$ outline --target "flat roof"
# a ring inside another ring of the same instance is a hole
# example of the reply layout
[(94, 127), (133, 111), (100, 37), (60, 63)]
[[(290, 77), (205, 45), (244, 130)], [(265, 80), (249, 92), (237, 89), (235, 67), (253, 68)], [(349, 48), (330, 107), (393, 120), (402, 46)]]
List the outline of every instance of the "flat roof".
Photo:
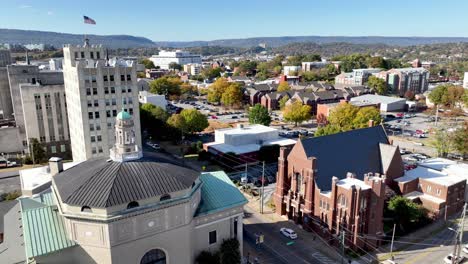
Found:
[(406, 198), (411, 199), (409, 200), (414, 200), (418, 198), (425, 200), (428, 200), (438, 204), (445, 203), (445, 200), (438, 198), (437, 197), (422, 193), (423, 192), (413, 191), (403, 196)]
[[(32, 190), (37, 187), (47, 183), (51, 182), (52, 177), (50, 173), (48, 165), (39, 167), (21, 170), (19, 171), (21, 182), (21, 186), (22, 190)], [(63, 169), (66, 170), (82, 162), (68, 162), (63, 164)]]
[(418, 162), (419, 167), (420, 166), (427, 167), (432, 169), (440, 171), (449, 166), (457, 164), (457, 162), (448, 159), (442, 158), (431, 158)]
[(418, 178), (424, 179), (431, 182), (444, 186), (449, 186), (466, 180), (466, 178), (458, 175), (453, 175), (433, 169), (421, 166), (419, 166), (414, 169), (406, 171), (403, 177), (395, 179), (396, 182), (402, 182), (402, 183), (414, 180)]
[(351, 189), (353, 185), (354, 186), (359, 187), (363, 190), (371, 189), (371, 186), (368, 185), (363, 181), (359, 179), (353, 178), (346, 178), (339, 180), (337, 183), (338, 186), (348, 189)]
[(258, 134), (268, 132), (277, 131), (277, 129), (275, 128), (270, 127), (258, 124), (254, 124), (256, 125), (243, 126), (242, 128), (240, 127), (230, 128), (218, 129), (215, 131), (220, 132), (221, 132), (226, 135), (243, 134)]
[(257, 151), (262, 147), (260, 146), (271, 145), (278, 145), (282, 146), (293, 145), (297, 142), (296, 141), (292, 139), (283, 138), (279, 138), (277, 139), (270, 140), (268, 141), (264, 141), (262, 145), (258, 144), (233, 145), (223, 143), (215, 142), (206, 143), (205, 145), (210, 147), (220, 152), (225, 153), (232, 152), (238, 154), (242, 154), (249, 153)]
[(373, 103), (387, 103), (385, 104), (400, 102), (406, 102), (406, 99), (379, 95), (371, 94), (368, 94), (364, 95), (351, 98), (350, 102), (357, 101)]

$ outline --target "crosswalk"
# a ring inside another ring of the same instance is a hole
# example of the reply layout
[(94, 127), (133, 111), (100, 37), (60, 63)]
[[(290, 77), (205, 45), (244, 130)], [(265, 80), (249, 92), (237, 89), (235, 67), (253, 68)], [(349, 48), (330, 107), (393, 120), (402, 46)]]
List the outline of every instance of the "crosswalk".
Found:
[(316, 252), (310, 255), (313, 255), (311, 256), (318, 260), (322, 264), (335, 264), (336, 262), (327, 257), (322, 254), (318, 252)]

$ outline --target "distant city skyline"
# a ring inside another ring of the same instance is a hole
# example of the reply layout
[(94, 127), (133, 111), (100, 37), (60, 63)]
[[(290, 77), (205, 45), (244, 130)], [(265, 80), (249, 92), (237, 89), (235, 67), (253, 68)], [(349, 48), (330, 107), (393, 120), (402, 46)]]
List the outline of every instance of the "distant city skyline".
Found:
[[(203, 1), (158, 2), (143, 0), (138, 2), (116, 1), (97, 1), (83, 0), (72, 6), (69, 2), (55, 0), (33, 1), (9, 1), (1, 4), (0, 28), (49, 31), (65, 33), (82, 34), (117, 35), (121, 34), (145, 37), (155, 41), (187, 41), (261, 37), (296, 36), (369, 36), (468, 37), (466, 30), (468, 19), (464, 13), (468, 8), (468, 2), (460, 0), (446, 2), (417, 0), (413, 1), (395, 0), (390, 3), (362, 0), (351, 3), (335, 0), (300, 1), (288, 2), (273, 0), (268, 2), (239, 0), (228, 4), (211, 0)], [(83, 24), (83, 14), (97, 21), (97, 25)]]

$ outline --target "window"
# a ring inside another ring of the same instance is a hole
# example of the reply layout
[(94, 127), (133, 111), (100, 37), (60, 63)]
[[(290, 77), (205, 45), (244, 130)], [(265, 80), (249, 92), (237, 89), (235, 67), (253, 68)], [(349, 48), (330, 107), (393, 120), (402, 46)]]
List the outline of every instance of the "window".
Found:
[(82, 50), (81, 54), (81, 58), (85, 58), (85, 54)]
[(132, 115), (133, 115), (133, 108), (129, 108), (129, 114)]
[(91, 208), (88, 206), (84, 206), (81, 208), (81, 212), (90, 212), (88, 213), (92, 212)]
[(112, 111), (108, 110), (106, 112), (106, 117), (109, 118), (111, 117), (111, 112)]
[(86, 95), (91, 95), (91, 88), (86, 88)]
[(60, 144), (61, 151), (62, 153), (66, 152), (66, 147), (63, 143), (61, 146)]
[(95, 118), (98, 119), (100, 118), (100, 115), (98, 111), (96, 112), (95, 113)]
[(165, 194), (161, 196), (160, 201), (163, 201), (171, 199), (171, 196), (169, 194)]
[(108, 128), (111, 128), (112, 127), (112, 123), (110, 122), (108, 122), (107, 125)]
[(124, 93), (126, 93), (126, 87), (122, 86), (121, 88), (121, 92)]
[(90, 58), (93, 59), (94, 59), (94, 54), (91, 50), (90, 54)]
[(339, 197), (339, 200), (338, 201), (340, 205), (345, 207), (346, 205), (346, 198), (342, 193)]
[(96, 76), (92, 75), (94, 76), (91, 76), (92, 82), (95, 83), (96, 83)]
[(113, 117), (117, 116), (117, 110), (112, 110), (112, 115)]
[(92, 154), (96, 154), (96, 148), (94, 147), (92, 147)]
[(114, 75), (110, 75), (109, 78), (110, 76), (110, 81), (114, 81)]
[(106, 106), (110, 106), (110, 99), (105, 99), (105, 102)]
[(125, 81), (125, 75), (121, 75), (121, 81)]
[(100, 124), (96, 124), (96, 130), (99, 131), (101, 130)]
[(95, 142), (96, 141), (95, 136), (91, 136), (91, 138), (90, 136), (91, 142)]
[(133, 102), (133, 100), (130, 96), (128, 99), (128, 104), (132, 104)]
[(100, 59), (100, 53), (98, 50), (96, 53), (96, 58), (99, 59)]
[(98, 152), (101, 153), (103, 153), (103, 149), (102, 146), (99, 146), (98, 148)]
[(298, 173), (296, 173), (296, 191), (300, 193), (302, 193), (302, 176)]
[(127, 75), (127, 81), (130, 81), (131, 79), (131, 75)]
[(88, 117), (89, 119), (93, 119), (93, 112), (88, 112)]
[(107, 75), (103, 75), (103, 80), (104, 82), (108, 81), (108, 76)]
[(51, 146), (51, 153), (56, 153), (57, 152), (56, 147), (57, 146)]
[(87, 103), (88, 107), (92, 107), (92, 101), (91, 100), (87, 100)]
[(132, 92), (132, 89), (129, 87), (128, 86), (127, 92), (130, 93)]
[(211, 245), (217, 242), (217, 237), (216, 230), (214, 231), (209, 232), (209, 245)]
[(441, 190), (439, 189), (437, 189), (436, 192), (439, 197), (441, 193)]
[(101, 135), (97, 135), (97, 141), (100, 142), (102, 141), (102, 136)]
[(90, 127), (90, 131), (94, 131), (94, 124), (90, 124), (89, 127)]
[(322, 208), (323, 208), (323, 203), (321, 199), (319, 202), (319, 207)]
[(426, 188), (427, 193), (428, 192), (431, 192), (431, 188), (432, 189), (430, 185), (429, 184)]
[(109, 87), (104, 87), (104, 92), (105, 94), (109, 94)]
[(115, 87), (111, 87), (111, 94), (115, 94)]
[(97, 107), (99, 106), (99, 101), (98, 100), (94, 100), (94, 106)]
[(164, 252), (162, 250), (158, 249), (153, 249), (149, 251), (141, 258), (140, 264), (166, 264), (166, 256)]
[(115, 106), (116, 104), (116, 99), (114, 98), (112, 98), (112, 105)]
[(130, 202), (127, 206), (127, 209), (130, 209), (135, 208), (139, 206), (139, 203), (135, 201)]
[(98, 94), (97, 89), (98, 88), (92, 88), (93, 90), (93, 95), (97, 95)]
[(127, 103), (127, 99), (125, 97), (121, 99), (123, 100), (122, 101), (125, 106)]
[(74, 56), (76, 60), (78, 57), (78, 52), (74, 52)]

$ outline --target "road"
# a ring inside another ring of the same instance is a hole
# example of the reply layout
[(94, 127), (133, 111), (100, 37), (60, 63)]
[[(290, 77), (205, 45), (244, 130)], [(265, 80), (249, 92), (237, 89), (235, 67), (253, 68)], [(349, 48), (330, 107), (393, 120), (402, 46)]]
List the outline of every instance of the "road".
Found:
[[(293, 223), (286, 220), (275, 222), (266, 221), (263, 217), (247, 205), (245, 208), (246, 216), (244, 219), (244, 231), (245, 237), (244, 256), (249, 255), (252, 262), (253, 256), (257, 256), (260, 263), (268, 263), (275, 264), (279, 263), (316, 264), (330, 264), (339, 263), (340, 259), (339, 255), (335, 251), (335, 249), (327, 245), (312, 233), (306, 232)], [(287, 227), (295, 230), (298, 235), (298, 239), (294, 240), (293, 244), (288, 246), (287, 243), (293, 241), (280, 234), (280, 227)], [(260, 245), (255, 245), (255, 234), (264, 234), (264, 243)]]
[[(402, 251), (396, 253), (395, 257), (395, 261), (400, 264), (436, 263), (444, 263), (443, 258), (454, 251), (454, 240), (456, 233), (448, 228), (444, 228), (432, 235), (428, 238), (418, 242), (414, 245), (412, 245)], [(465, 245), (468, 241), (468, 217), (465, 221), (463, 239)], [(468, 257), (465, 253), (461, 252), (461, 255)], [(455, 230), (457, 225), (454, 224)]]

